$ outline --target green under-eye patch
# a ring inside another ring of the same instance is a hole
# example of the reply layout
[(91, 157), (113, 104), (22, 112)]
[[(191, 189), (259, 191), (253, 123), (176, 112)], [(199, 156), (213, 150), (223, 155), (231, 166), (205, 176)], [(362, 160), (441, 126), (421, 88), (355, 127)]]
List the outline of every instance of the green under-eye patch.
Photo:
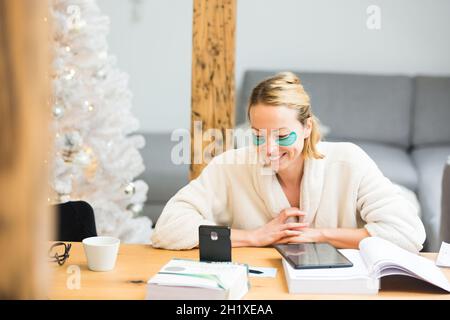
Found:
[(297, 139), (297, 135), (295, 132), (291, 132), (290, 134), (285, 137), (279, 138), (276, 141), (277, 144), (281, 146), (290, 146), (293, 144), (294, 144)]
[[(297, 135), (295, 132), (291, 132), (290, 134), (285, 137), (279, 138), (276, 139), (276, 143), (281, 146), (290, 146), (295, 143), (295, 142), (297, 139)], [(253, 144), (257, 146), (261, 145), (265, 143), (265, 137), (263, 136), (258, 136), (254, 134), (253, 135)]]
[(253, 135), (253, 144), (257, 146), (258, 146), (265, 143), (265, 138), (262, 136), (258, 136), (254, 134)]

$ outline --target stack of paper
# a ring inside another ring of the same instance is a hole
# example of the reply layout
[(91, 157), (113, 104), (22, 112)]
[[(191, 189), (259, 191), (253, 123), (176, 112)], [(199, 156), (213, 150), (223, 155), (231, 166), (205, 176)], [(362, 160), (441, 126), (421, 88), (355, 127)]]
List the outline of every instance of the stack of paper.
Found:
[(353, 267), (341, 268), (304, 269), (295, 269), (284, 259), (282, 260), (289, 291), (291, 293), (302, 293), (307, 294), (311, 293), (324, 294), (377, 294), (379, 287), (379, 279), (370, 277), (367, 269), (362, 259), (358, 250), (346, 249), (338, 250), (349, 259), (353, 263)]
[(177, 259), (173, 259), (168, 263), (153, 277), (148, 281), (147, 288), (147, 299), (154, 300), (235, 300), (240, 299), (247, 293), (249, 288), (248, 275), (248, 266), (240, 264), (221, 262), (203, 262), (191, 260)]

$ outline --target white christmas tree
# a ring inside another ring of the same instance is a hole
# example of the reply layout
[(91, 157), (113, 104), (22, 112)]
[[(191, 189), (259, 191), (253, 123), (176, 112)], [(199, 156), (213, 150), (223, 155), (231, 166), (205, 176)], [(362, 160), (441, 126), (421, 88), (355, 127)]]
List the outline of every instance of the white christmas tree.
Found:
[(145, 169), (138, 149), (144, 147), (145, 141), (141, 135), (130, 135), (140, 127), (137, 120), (131, 113), (131, 94), (128, 88), (128, 76), (117, 69), (115, 58), (108, 53), (107, 36), (109, 29), (109, 18), (102, 14), (95, 0), (50, 0), (50, 11), (52, 16), (54, 45), (53, 82), (54, 99), (53, 106), (55, 140), (54, 171), (51, 183), (57, 203), (72, 200), (83, 200), (89, 202), (94, 209), (98, 234), (118, 237), (125, 243), (146, 243), (150, 242), (151, 222), (147, 217), (139, 216), (146, 198), (148, 187), (144, 181), (132, 181)]

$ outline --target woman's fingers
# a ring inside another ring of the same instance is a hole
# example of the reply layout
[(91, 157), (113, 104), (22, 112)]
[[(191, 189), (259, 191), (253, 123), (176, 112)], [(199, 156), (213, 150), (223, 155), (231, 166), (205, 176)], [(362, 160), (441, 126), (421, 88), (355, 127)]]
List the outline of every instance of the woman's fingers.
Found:
[(289, 218), (292, 217), (302, 217), (306, 216), (307, 213), (296, 208), (290, 208), (283, 210), (281, 213), (281, 219), (283, 223)]
[(280, 233), (280, 238), (293, 237), (295, 237), (301, 235), (301, 231), (293, 230), (282, 230)]
[(301, 236), (297, 235), (298, 236), (290, 236), (282, 238), (276, 242), (274, 243), (279, 244), (296, 243), (301, 243), (306, 242)]
[(291, 230), (296, 230), (308, 227), (309, 225), (309, 223), (286, 223), (282, 225), (282, 230), (290, 229)]
[(285, 237), (280, 239), (274, 244), (281, 244), (294, 243), (293, 239), (297, 237)]

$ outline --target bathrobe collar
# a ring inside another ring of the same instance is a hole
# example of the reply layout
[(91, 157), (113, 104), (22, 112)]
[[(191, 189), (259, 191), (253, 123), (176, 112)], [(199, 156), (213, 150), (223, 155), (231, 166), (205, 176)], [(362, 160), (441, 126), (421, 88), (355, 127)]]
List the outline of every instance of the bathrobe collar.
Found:
[[(319, 205), (322, 193), (325, 169), (325, 159), (319, 159), (309, 158), (305, 160), (303, 176), (301, 184), (300, 204), (300, 210), (307, 213), (304, 221), (313, 224)], [(270, 212), (272, 218), (276, 217), (282, 210), (291, 207), (287, 198), (281, 186), (275, 173), (258, 165), (256, 174), (260, 192), (262, 198)], [(320, 142), (317, 147), (320, 152), (324, 154), (320, 147)]]

